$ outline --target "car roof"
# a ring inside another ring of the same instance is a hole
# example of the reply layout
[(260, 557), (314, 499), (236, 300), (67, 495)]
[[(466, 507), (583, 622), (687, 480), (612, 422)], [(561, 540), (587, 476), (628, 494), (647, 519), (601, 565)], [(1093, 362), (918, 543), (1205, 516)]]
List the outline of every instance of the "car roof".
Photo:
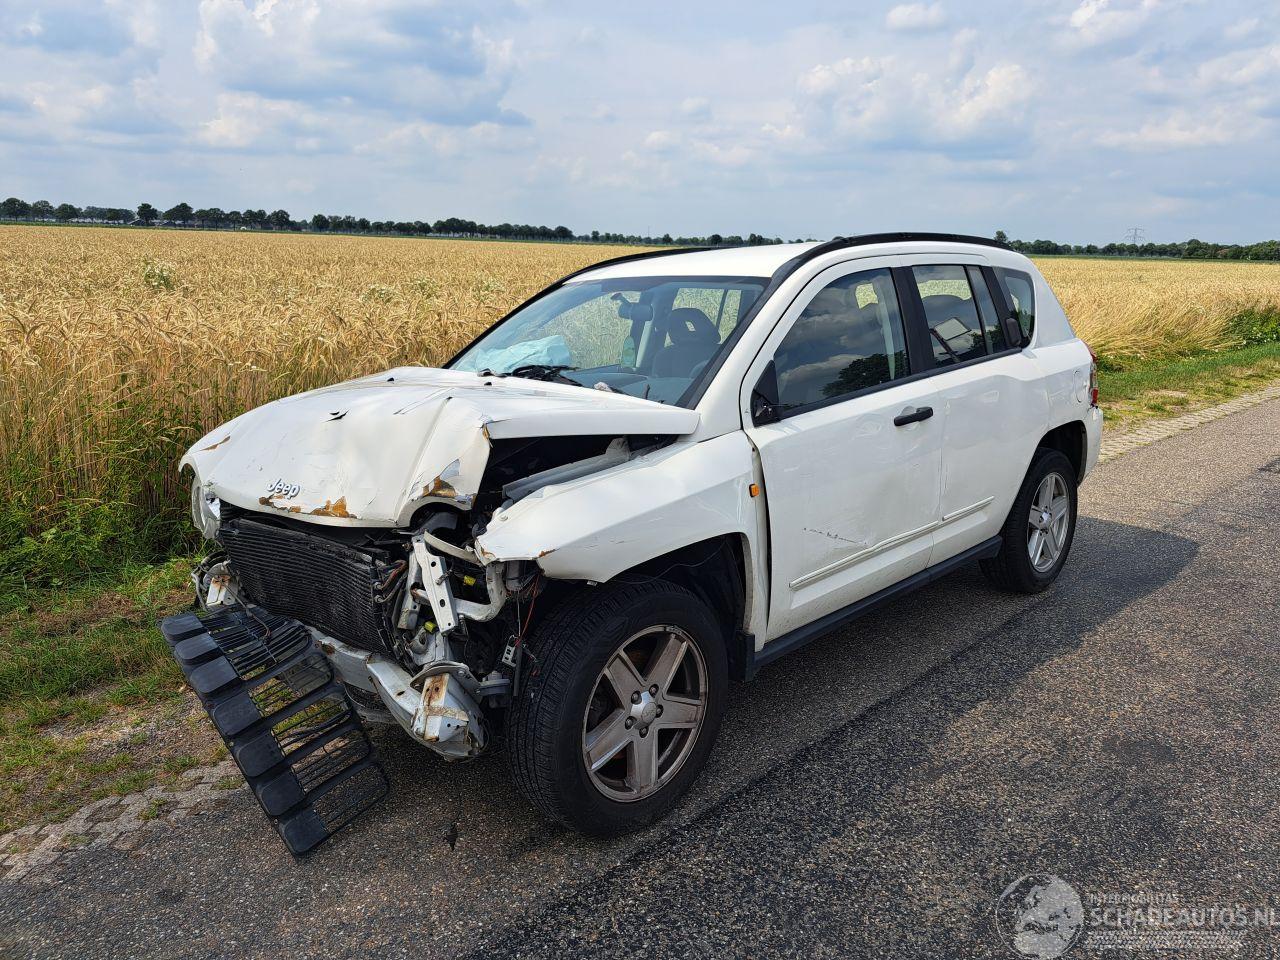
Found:
[(818, 242), (809, 242), (691, 250), (687, 252), (660, 250), (627, 258), (621, 262), (606, 262), (598, 268), (589, 268), (574, 275), (573, 280), (593, 280), (640, 276), (668, 275), (685, 276), (732, 276), (769, 277), (785, 263), (800, 254), (819, 246)]
[(680, 276), (769, 277), (794, 259), (846, 252), (846, 259), (881, 255), (935, 253), (995, 254), (994, 260), (1026, 260), (1005, 246), (983, 238), (940, 234), (879, 234), (837, 239), (825, 242), (790, 243), (688, 250), (661, 250), (638, 254), (586, 268), (570, 277), (572, 282), (645, 276)]

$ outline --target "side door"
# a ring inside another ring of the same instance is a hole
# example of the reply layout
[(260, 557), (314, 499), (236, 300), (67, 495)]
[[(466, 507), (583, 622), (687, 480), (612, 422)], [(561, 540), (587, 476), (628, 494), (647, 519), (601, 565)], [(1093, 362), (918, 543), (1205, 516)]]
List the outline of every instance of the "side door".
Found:
[(943, 443), (938, 525), (930, 564), (941, 562), (998, 534), (1011, 508), (1037, 442), (1045, 429), (1045, 408), (1040, 371), (1033, 358), (1022, 347), (1022, 333), (1015, 321), (1009, 322), (1005, 298), (991, 269), (978, 256), (912, 256), (904, 273), (912, 278), (905, 295), (916, 298), (916, 311), (926, 328), (935, 371), (929, 379), (936, 396), (935, 412)]
[(768, 639), (773, 639), (921, 571), (928, 561), (939, 501), (942, 429), (932, 414), (936, 390), (928, 378), (913, 377), (922, 352), (918, 343), (909, 344), (891, 258), (876, 258), (832, 267), (815, 277), (785, 312), (748, 372), (743, 397), (745, 430), (758, 451), (764, 482), (770, 541), (770, 592)]

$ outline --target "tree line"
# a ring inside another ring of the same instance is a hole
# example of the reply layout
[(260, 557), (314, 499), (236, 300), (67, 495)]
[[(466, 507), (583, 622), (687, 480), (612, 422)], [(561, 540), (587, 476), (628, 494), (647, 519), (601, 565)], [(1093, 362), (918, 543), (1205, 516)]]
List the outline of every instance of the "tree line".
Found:
[(1089, 244), (1085, 245), (1061, 244), (1046, 240), (1023, 241), (1009, 239), (1003, 231), (996, 231), (995, 239), (1006, 243), (1014, 250), (1029, 255), (1062, 255), (1205, 259), (1270, 261), (1280, 261), (1280, 241), (1272, 240), (1247, 245), (1210, 243), (1194, 238), (1183, 242), (1161, 243), (1146, 242), (1141, 244), (1112, 242), (1104, 245)]
[[(594, 230), (579, 235), (568, 227), (506, 223), (489, 225), (454, 217), (433, 221), (375, 221), (346, 214), (314, 214), (310, 218), (294, 219), (287, 210), (223, 210), (219, 208), (195, 208), (183, 201), (163, 211), (147, 202), (130, 208), (90, 206), (78, 207), (69, 203), (53, 204), (45, 199), (29, 203), (13, 196), (0, 202), (0, 220), (99, 223), (146, 227), (161, 226), (214, 229), (234, 229), (406, 236), (438, 236), (520, 240), (568, 241), (625, 244), (693, 246), (750, 246), (783, 243), (782, 238), (752, 233), (746, 235), (673, 236), (668, 232), (659, 237)], [(1178, 243), (1119, 243), (1075, 245), (1043, 240), (1010, 240), (1002, 229), (994, 237), (1020, 252), (1032, 255), (1065, 255), (1280, 261), (1280, 240), (1245, 245), (1209, 243), (1196, 239)]]
[(145, 202), (133, 209), (95, 206), (78, 207), (67, 202), (56, 206), (45, 200), (29, 203), (13, 196), (0, 202), (0, 220), (120, 224), (145, 227), (160, 226), (214, 229), (245, 229), (304, 232), (420, 236), (430, 235), (500, 239), (593, 242), (615, 244), (702, 246), (732, 246), (783, 243), (781, 238), (752, 233), (747, 236), (713, 234), (703, 237), (672, 236), (668, 233), (658, 237), (595, 230), (578, 235), (570, 227), (504, 223), (488, 225), (456, 217), (430, 221), (376, 221), (344, 214), (314, 214), (309, 218), (295, 219), (285, 210), (223, 210), (219, 208), (194, 208), (184, 201), (164, 210)]

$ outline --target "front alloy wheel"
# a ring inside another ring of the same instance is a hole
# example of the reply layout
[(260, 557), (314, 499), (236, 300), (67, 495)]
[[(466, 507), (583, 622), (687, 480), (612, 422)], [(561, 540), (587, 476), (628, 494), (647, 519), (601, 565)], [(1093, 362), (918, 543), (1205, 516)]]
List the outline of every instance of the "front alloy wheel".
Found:
[(660, 789), (673, 778), (688, 756), (702, 726), (707, 700), (707, 670), (701, 652), (686, 632), (675, 625), (657, 625), (635, 633), (620, 646), (600, 673), (583, 720), (582, 750), (591, 781), (607, 798), (632, 803)]
[(532, 667), (507, 715), (508, 754), (515, 786), (549, 819), (583, 832), (610, 836), (647, 826), (673, 808), (701, 770), (715, 740), (726, 699), (729, 672), (724, 629), (704, 602), (682, 586), (659, 580), (587, 586), (563, 598), (528, 639)]

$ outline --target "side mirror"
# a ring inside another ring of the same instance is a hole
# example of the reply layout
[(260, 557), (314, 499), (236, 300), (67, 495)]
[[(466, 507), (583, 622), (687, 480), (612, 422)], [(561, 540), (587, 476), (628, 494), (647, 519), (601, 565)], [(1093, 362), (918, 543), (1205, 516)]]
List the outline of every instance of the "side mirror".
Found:
[(753, 389), (751, 397), (751, 413), (753, 425), (758, 426), (780, 421), (778, 385), (775, 364), (770, 360)]

